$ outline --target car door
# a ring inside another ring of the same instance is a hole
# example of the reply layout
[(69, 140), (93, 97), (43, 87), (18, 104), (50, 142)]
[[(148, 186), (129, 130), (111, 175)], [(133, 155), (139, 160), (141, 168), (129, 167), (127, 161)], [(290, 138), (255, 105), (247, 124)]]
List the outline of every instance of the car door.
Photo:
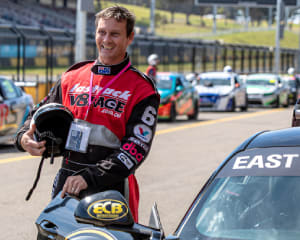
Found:
[(246, 95), (246, 89), (243, 84), (239, 81), (238, 75), (234, 75), (234, 80), (233, 78), (234, 83), (235, 93), (235, 102), (236, 106), (243, 106), (245, 105)]
[(26, 103), (22, 97), (22, 92), (18, 90), (18, 89), (11, 80), (7, 79), (0, 79), (0, 94), (1, 98), (0, 107), (0, 136), (12, 135), (16, 133), (22, 121), (23, 116), (26, 108)]

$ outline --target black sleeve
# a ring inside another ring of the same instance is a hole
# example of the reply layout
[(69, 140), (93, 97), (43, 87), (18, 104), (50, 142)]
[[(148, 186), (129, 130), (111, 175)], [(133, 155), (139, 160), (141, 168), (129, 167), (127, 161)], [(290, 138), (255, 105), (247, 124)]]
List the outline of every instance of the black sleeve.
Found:
[(39, 107), (43, 106), (45, 104), (53, 102), (60, 103), (62, 103), (62, 99), (61, 88), (60, 86), (61, 80), (58, 80), (54, 86), (49, 92), (48, 94), (41, 102), (34, 106), (34, 108), (32, 109), (23, 125), (19, 130), (16, 135), (15, 140), (14, 138), (14, 143), (16, 147), (19, 151), (24, 151), (24, 150), (21, 145), (20, 142), (21, 139), (23, 134), (29, 129), (31, 120), (33, 115)]
[(113, 185), (122, 181), (137, 169), (147, 156), (150, 150), (155, 132), (157, 123), (157, 115), (159, 103), (159, 96), (155, 94), (144, 99), (135, 106), (129, 119), (126, 126), (126, 133), (121, 142), (121, 146), (105, 159), (98, 162), (96, 168), (88, 168), (78, 173), (83, 176), (88, 185), (96, 186), (99, 188)]

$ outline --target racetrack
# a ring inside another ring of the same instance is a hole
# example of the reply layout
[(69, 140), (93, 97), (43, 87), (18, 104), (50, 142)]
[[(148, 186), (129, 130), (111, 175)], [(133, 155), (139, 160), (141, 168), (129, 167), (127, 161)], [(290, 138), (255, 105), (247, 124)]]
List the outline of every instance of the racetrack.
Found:
[[(284, 109), (265, 109), (251, 108), (246, 112), (222, 113), (200, 112), (198, 121), (187, 121), (183, 116), (173, 123), (159, 122), (156, 135), (154, 139), (152, 150), (144, 164), (138, 169), (136, 173), (140, 186), (141, 199), (140, 206), (140, 223), (147, 225), (152, 204), (156, 201), (164, 228), (167, 235), (173, 232), (191, 202), (207, 179), (220, 162), (243, 141), (255, 133), (262, 130), (271, 130), (291, 127), (292, 107)], [(33, 183), (40, 158), (30, 156), (26, 153), (17, 152), (12, 146), (7, 145), (0, 148), (0, 176), (1, 180), (0, 211), (0, 219), (1, 239), (10, 240), (36, 239), (36, 229), (34, 222), (40, 212), (46, 205), (50, 199), (52, 181), (60, 164), (60, 159), (56, 159), (54, 166), (50, 165), (49, 161), (45, 162), (40, 181), (29, 202), (25, 201), (25, 197)]]

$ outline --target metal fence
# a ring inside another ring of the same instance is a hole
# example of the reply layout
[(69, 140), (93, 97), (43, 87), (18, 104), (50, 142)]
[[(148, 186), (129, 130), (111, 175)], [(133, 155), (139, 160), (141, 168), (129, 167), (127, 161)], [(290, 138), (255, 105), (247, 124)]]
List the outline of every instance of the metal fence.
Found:
[[(160, 71), (167, 71), (190, 72), (201, 72), (222, 70), (225, 65), (231, 65), (234, 71), (238, 73), (245, 74), (256, 72), (273, 72), (274, 58), (274, 49), (271, 47), (227, 44), (222, 44), (217, 41), (190, 40), (182, 39), (164, 38), (149, 36), (136, 35), (135, 39), (128, 49), (133, 65), (139, 68), (147, 65), (147, 57), (152, 53), (156, 53), (161, 57)], [(3, 69), (15, 69), (16, 81), (26, 81), (26, 69), (39, 67), (45, 69), (45, 78), (47, 82), (53, 82), (53, 69), (56, 67), (67, 67), (74, 64), (75, 33), (62, 30), (47, 28), (38, 28), (21, 26), (5, 25), (0, 25), (0, 67)], [(294, 49), (281, 49), (281, 62), (280, 71), (285, 72), (290, 67), (294, 67), (298, 66), (298, 50)], [(96, 59), (97, 51), (94, 40), (94, 34), (87, 34), (87, 41), (86, 55), (87, 59)]]

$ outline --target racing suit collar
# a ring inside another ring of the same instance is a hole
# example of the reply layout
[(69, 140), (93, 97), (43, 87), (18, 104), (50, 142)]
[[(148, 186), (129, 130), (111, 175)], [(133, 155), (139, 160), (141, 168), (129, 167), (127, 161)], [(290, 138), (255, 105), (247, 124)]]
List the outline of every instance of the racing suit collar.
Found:
[(113, 65), (105, 65), (100, 62), (98, 58), (96, 61), (96, 62), (91, 69), (92, 72), (97, 75), (117, 75), (129, 62), (129, 57), (127, 53), (126, 54), (124, 59), (121, 63)]

